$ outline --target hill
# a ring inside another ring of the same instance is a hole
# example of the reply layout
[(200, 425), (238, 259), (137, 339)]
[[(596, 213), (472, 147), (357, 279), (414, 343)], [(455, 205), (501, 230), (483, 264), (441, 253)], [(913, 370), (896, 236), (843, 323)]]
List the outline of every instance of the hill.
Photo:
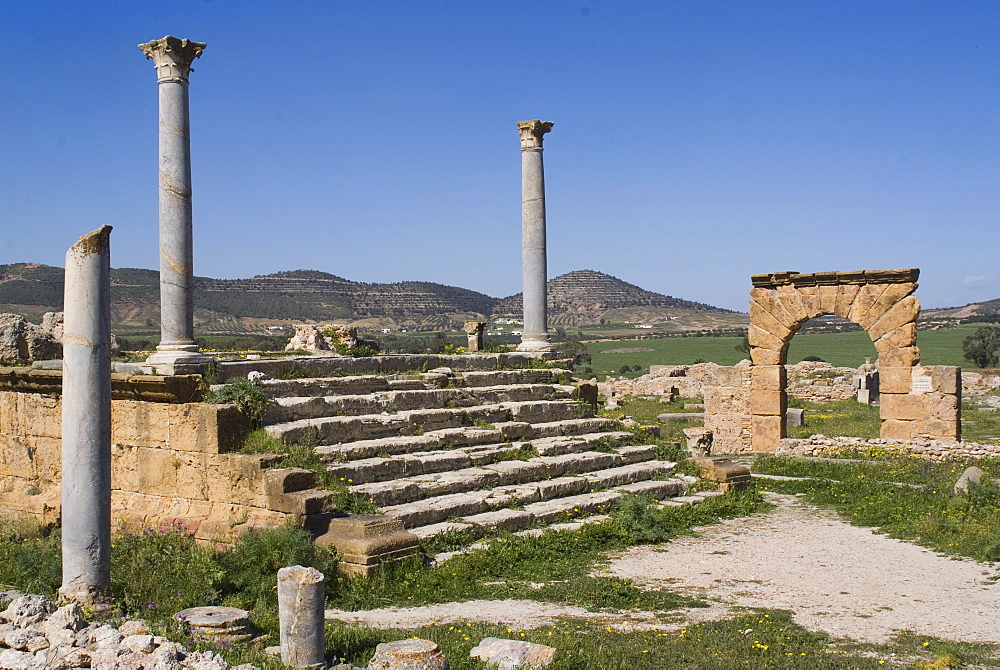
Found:
[[(594, 324), (604, 321), (621, 323), (626, 322), (651, 322), (685, 316), (736, 315), (736, 313), (708, 305), (651, 292), (607, 274), (590, 270), (580, 270), (561, 275), (548, 282), (548, 304), (550, 324), (554, 326)], [(522, 314), (522, 293), (499, 300), (491, 315), (495, 318), (519, 319)]]
[[(428, 282), (360, 283), (320, 271), (296, 270), (242, 279), (225, 280), (195, 277), (195, 321), (201, 331), (225, 331), (283, 323), (309, 321), (362, 321), (367, 325), (431, 328), (455, 327), (463, 321), (490, 317), (521, 319), (521, 295), (500, 300), (472, 290)], [(601, 318), (618, 323), (647, 323), (676, 320), (681, 328), (711, 328), (747, 317), (711, 306), (654, 293), (599, 272), (584, 270), (567, 274), (549, 281), (551, 326), (599, 323)], [(34, 263), (0, 265), (0, 312), (15, 312), (37, 321), (44, 312), (62, 310), (63, 269)], [(111, 271), (112, 317), (114, 324), (152, 327), (159, 319), (158, 271), (122, 267)]]
[(923, 310), (921, 314), (921, 320), (950, 319), (957, 319), (967, 322), (987, 322), (996, 323), (1000, 322), (1000, 298), (992, 300), (970, 304), (960, 307)]

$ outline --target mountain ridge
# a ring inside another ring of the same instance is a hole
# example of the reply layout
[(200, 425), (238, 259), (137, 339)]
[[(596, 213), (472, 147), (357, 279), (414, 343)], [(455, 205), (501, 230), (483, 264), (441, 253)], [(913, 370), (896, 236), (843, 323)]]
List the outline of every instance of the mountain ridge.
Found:
[[(298, 269), (239, 279), (194, 278), (196, 321), (200, 323), (249, 320), (268, 321), (336, 321), (383, 320), (402, 326), (449, 327), (474, 318), (520, 318), (520, 294), (499, 299), (466, 288), (416, 280), (388, 283), (360, 283), (322, 271)], [(728, 310), (651, 292), (607, 274), (591, 270), (577, 270), (549, 280), (549, 306), (554, 326), (596, 322), (607, 312), (637, 310), (651, 318), (670, 318), (690, 312), (736, 314)], [(0, 311), (14, 311), (37, 319), (46, 311), (58, 311), (62, 307), (63, 269), (35, 263), (0, 265)], [(159, 288), (157, 271), (139, 268), (112, 269), (113, 321), (117, 324), (140, 324), (158, 321)]]

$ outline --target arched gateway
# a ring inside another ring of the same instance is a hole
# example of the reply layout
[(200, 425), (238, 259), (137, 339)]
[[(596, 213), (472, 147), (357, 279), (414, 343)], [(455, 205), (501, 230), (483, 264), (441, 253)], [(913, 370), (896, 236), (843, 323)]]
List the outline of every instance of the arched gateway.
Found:
[(785, 415), (787, 404), (785, 367), (788, 344), (801, 325), (809, 319), (830, 314), (851, 320), (867, 331), (879, 355), (881, 434), (883, 438), (911, 439), (915, 437), (960, 438), (960, 368), (948, 366), (920, 366), (915, 324), (919, 311), (919, 301), (912, 294), (916, 289), (919, 270), (915, 269), (811, 273), (784, 272), (752, 275), (749, 339), (751, 350), (749, 409), (750, 446), (754, 452), (774, 452), (785, 433)]

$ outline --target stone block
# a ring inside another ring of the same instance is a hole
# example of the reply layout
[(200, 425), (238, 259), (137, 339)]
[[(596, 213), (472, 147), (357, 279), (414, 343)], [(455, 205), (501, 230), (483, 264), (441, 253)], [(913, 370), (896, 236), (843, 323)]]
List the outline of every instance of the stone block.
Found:
[(955, 420), (943, 420), (935, 418), (931, 418), (926, 420), (916, 422), (915, 435), (921, 437), (958, 440), (960, 437), (960, 422)]
[(886, 439), (892, 439), (909, 440), (916, 436), (917, 422), (897, 419), (883, 419), (881, 423), (880, 432), (880, 437)]
[(176, 495), (186, 499), (207, 499), (209, 494), (208, 479), (214, 473), (208, 469), (206, 454), (196, 452), (174, 451), (172, 464), (176, 471)]
[(772, 289), (767, 289), (755, 288), (750, 291), (752, 299), (758, 303), (776, 319), (788, 329), (793, 332), (797, 329), (798, 323), (794, 315), (790, 313), (781, 300), (776, 290)]
[(343, 556), (338, 566), (348, 574), (368, 576), (378, 564), (384, 561), (401, 559), (416, 553), (419, 547), (419, 537), (404, 529), (402, 521), (395, 517), (379, 515), (340, 515), (324, 514), (307, 516), (303, 526), (313, 535), (320, 546), (334, 547)]
[(868, 330), (869, 334), (873, 341), (877, 341), (884, 335), (899, 327), (916, 320), (920, 310), (919, 300), (914, 295), (908, 295), (888, 309), (883, 316), (876, 321)]
[(712, 431), (714, 435), (714, 439), (740, 437), (743, 431), (744, 425), (748, 420), (748, 415), (744, 414), (719, 414), (706, 416), (706, 423), (705, 428)]
[(915, 290), (917, 285), (911, 282), (886, 285), (886, 289), (873, 305), (860, 323), (866, 330), (879, 320), (892, 306), (910, 294)]
[(904, 347), (888, 350), (880, 353), (878, 360), (879, 367), (885, 366), (894, 367), (913, 366), (919, 362), (919, 348), (915, 347)]
[(874, 284), (866, 284), (861, 286), (851, 305), (847, 318), (853, 322), (860, 325), (865, 316), (878, 300), (881, 295), (885, 292), (886, 285)]
[(757, 301), (751, 299), (749, 310), (751, 324), (755, 325), (767, 331), (776, 337), (782, 340), (787, 339), (791, 336), (793, 331), (790, 327), (774, 316)]
[(891, 419), (915, 421), (929, 419), (929, 412), (927, 403), (924, 397), (906, 394), (898, 394), (882, 393), (880, 401), (881, 417), (886, 420)]
[(942, 395), (935, 393), (923, 395), (923, 399), (928, 412), (928, 418), (951, 421), (958, 421), (960, 417), (960, 401), (958, 397), (954, 395)]
[(834, 314), (836, 309), (839, 291), (839, 286), (835, 285), (822, 285), (818, 287), (819, 291), (819, 297), (821, 314)]
[(143, 447), (137, 447), (137, 463), (139, 484), (138, 490), (147, 495), (172, 496), (176, 495), (176, 467), (174, 466), (175, 456), (171, 450)]
[(768, 366), (758, 365), (754, 365), (750, 369), (752, 388), (763, 390), (784, 390), (787, 384), (787, 378), (785, 366), (780, 365), (772, 365)]
[(768, 366), (771, 365), (783, 365), (785, 357), (784, 351), (778, 351), (761, 347), (753, 347), (751, 350), (751, 360), (754, 365)]
[(134, 492), (139, 490), (138, 457), (138, 449), (130, 445), (112, 444), (112, 488), (125, 491)]
[(879, 388), (882, 393), (902, 394), (907, 393), (911, 390), (911, 378), (913, 370), (913, 366), (889, 366), (879, 365)]
[(777, 294), (779, 300), (794, 320), (795, 325), (792, 329), (797, 329), (797, 325), (801, 324), (809, 318), (805, 309), (798, 289), (790, 285), (783, 285), (778, 287)]
[(806, 319), (810, 319), (815, 318), (823, 314), (818, 286), (804, 286), (797, 289), (799, 294), (802, 306)]
[(932, 379), (932, 385), (934, 390), (943, 394), (959, 395), (961, 388), (961, 368), (956, 366), (923, 366), (923, 369), (930, 372)]
[(761, 453), (773, 453), (777, 448), (781, 440), (785, 435), (783, 416), (751, 415), (751, 446), (753, 451)]
[(558, 650), (550, 646), (519, 640), (512, 640), (489, 637), (484, 639), (475, 647), (470, 650), (470, 658), (475, 658), (483, 661), (485, 665), (499, 669), (510, 668), (543, 668), (551, 665)]
[(878, 351), (887, 351), (898, 348), (915, 346), (916, 342), (916, 324), (911, 322), (903, 325), (887, 333), (875, 341), (875, 346)]
[(837, 303), (835, 307), (834, 314), (843, 318), (849, 318), (850, 311), (854, 301), (861, 287), (855, 284), (843, 284), (838, 287)]
[(785, 413), (786, 419), (786, 427), (799, 427), (805, 425), (804, 416), (804, 409), (798, 408), (788, 408)]
[(753, 415), (778, 416), (783, 416), (787, 407), (787, 395), (782, 391), (778, 390), (756, 389), (752, 389), (750, 395), (749, 412)]
[(751, 325), (748, 330), (748, 336), (750, 347), (761, 347), (774, 350), (779, 351), (786, 346), (786, 342), (757, 326)]
[(751, 472), (749, 467), (734, 463), (728, 458), (715, 457), (713, 458), (698, 458), (693, 461), (700, 468), (700, 478), (719, 484), (728, 484), (727, 489), (744, 489), (750, 486), (751, 480)]

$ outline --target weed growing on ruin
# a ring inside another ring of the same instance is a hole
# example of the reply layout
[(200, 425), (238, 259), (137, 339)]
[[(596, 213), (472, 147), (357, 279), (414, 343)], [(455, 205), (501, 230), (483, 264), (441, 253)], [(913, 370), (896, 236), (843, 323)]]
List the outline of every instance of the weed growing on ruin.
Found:
[(113, 599), (123, 615), (137, 618), (168, 619), (175, 613), (185, 608), (210, 604), (216, 600), (215, 584), (222, 574), (212, 560), (212, 550), (195, 543), (194, 538), (176, 530), (160, 530), (149, 528), (132, 532), (122, 525), (112, 533), (111, 591)]
[(0, 586), (15, 587), (30, 593), (35, 593), (53, 597), (61, 582), (61, 538), (59, 529), (51, 525), (40, 524), (31, 517), (17, 518), (0, 518)]
[(508, 449), (501, 453), (495, 460), (495, 462), (506, 461), (527, 461), (528, 459), (536, 457), (540, 455), (537, 449), (531, 443), (526, 443), (520, 446)]
[(261, 384), (257, 380), (238, 379), (234, 381), (216, 389), (208, 391), (205, 395), (205, 402), (215, 404), (234, 404), (249, 420), (252, 428), (259, 428), (262, 424), (272, 401), (265, 393)]
[[(981, 561), (999, 561), (1000, 551), (996, 530), (1000, 525), (1000, 487), (990, 483), (973, 489), (968, 496), (956, 495), (952, 492), (955, 481), (970, 464), (983, 469), (992, 480), (1000, 479), (1000, 460), (994, 459), (952, 461), (944, 463), (897, 456), (867, 463), (814, 462), (782, 457), (762, 456), (754, 465), (753, 472), (815, 478), (799, 481), (758, 480), (758, 486), (784, 493), (804, 493), (810, 502), (837, 510), (850, 522), (856, 525), (874, 527), (893, 537), (912, 541), (945, 554), (966, 556)], [(919, 486), (897, 486), (892, 482)]]

